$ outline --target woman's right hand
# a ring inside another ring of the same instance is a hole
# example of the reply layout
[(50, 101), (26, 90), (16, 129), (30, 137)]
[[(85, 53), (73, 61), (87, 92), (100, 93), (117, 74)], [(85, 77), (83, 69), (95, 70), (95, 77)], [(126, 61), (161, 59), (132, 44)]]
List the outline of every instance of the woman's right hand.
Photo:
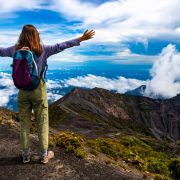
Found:
[(94, 34), (95, 36), (95, 31), (93, 30), (88, 31), (90, 30), (86, 30), (80, 38), (79, 37), (80, 42), (85, 41), (83, 40), (88, 40), (92, 38), (93, 38)]

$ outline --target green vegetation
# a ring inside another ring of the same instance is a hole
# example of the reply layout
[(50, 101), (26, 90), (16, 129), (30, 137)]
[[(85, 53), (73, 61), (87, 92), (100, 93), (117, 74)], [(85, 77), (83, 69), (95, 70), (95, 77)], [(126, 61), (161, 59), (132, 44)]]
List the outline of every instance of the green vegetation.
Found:
[(100, 138), (93, 140), (89, 140), (88, 143), (92, 148), (98, 151), (108, 155), (110, 157), (115, 159), (122, 159), (128, 163), (135, 166), (141, 170), (146, 171), (148, 171), (156, 173), (160, 173), (164, 174), (169, 175), (169, 171), (167, 169), (165, 165), (165, 168), (162, 164), (165, 159), (167, 162), (167, 158), (165, 154), (154, 151), (153, 150), (152, 148), (143, 142), (133, 137), (131, 137), (125, 136), (124, 138), (118, 139), (104, 138)]
[(85, 142), (83, 138), (77, 134), (69, 131), (64, 131), (62, 132), (61, 132), (55, 136), (54, 136), (50, 138), (50, 143), (48, 143), (52, 146), (58, 146), (66, 149), (67, 152), (71, 152), (75, 154), (78, 157), (82, 158), (86, 157), (87, 154), (84, 148), (85, 146)]
[(172, 155), (167, 153), (158, 151), (146, 143), (139, 139), (134, 137), (128, 136), (124, 136), (117, 138), (107, 138), (87, 139), (75, 133), (68, 131), (63, 131), (50, 139), (50, 145), (56, 146), (56, 145), (66, 149), (69, 152), (73, 152), (77, 156), (82, 158), (86, 157), (88, 153), (87, 148), (89, 148), (97, 154), (96, 152), (102, 153), (110, 158), (110, 160), (106, 160), (107, 165), (108, 164), (114, 161), (114, 162), (118, 160), (123, 160), (131, 166), (135, 167), (142, 171), (147, 171), (153, 173), (156, 177), (156, 179), (167, 179), (171, 177), (179, 177), (180, 169), (180, 160), (176, 158), (171, 158)]

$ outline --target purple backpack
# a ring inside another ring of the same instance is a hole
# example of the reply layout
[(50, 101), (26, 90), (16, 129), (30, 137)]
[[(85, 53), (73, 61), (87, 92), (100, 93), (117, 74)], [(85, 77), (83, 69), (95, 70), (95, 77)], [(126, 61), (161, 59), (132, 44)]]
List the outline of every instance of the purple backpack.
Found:
[[(40, 82), (40, 78), (38, 74), (37, 59), (35, 54), (31, 51), (26, 48), (22, 48), (22, 49), (16, 51), (13, 58), (13, 62), (12, 67), (13, 67), (12, 72), (12, 76), (14, 84), (18, 89), (27, 90), (32, 90), (36, 89)], [(47, 71), (47, 68), (46, 69)]]

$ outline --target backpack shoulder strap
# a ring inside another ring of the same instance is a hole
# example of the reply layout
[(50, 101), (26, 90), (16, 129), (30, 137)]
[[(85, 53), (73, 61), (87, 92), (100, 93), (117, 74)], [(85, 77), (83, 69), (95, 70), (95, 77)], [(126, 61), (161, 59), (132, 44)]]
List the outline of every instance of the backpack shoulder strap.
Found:
[(41, 75), (39, 75), (45, 79), (46, 78), (46, 74), (48, 67), (47, 61), (46, 61), (44, 66), (41, 68), (43, 68), (41, 72)]

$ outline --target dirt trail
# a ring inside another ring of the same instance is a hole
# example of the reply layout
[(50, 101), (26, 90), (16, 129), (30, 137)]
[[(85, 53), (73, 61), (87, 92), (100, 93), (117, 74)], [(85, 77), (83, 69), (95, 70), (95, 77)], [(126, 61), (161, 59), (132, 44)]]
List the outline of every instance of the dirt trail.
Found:
[[(57, 147), (49, 148), (55, 152), (55, 158), (51, 160), (48, 164), (44, 165), (39, 163), (37, 159), (28, 164), (22, 164), (21, 159), (20, 153), (20, 149), (19, 134), (16, 129), (12, 128), (7, 124), (2, 124), (4, 125), (0, 125), (0, 180), (31, 180), (29, 179), (38, 180), (44, 179), (61, 180), (104, 180), (113, 180), (130, 179), (128, 180), (137, 179), (143, 179), (141, 178), (136, 178), (131, 174), (127, 174), (126, 172), (122, 172), (114, 168), (107, 165), (82, 159), (76, 158), (73, 154), (67, 153), (64, 150)], [(31, 147), (34, 154), (38, 153), (38, 141), (36, 135), (31, 135)]]

